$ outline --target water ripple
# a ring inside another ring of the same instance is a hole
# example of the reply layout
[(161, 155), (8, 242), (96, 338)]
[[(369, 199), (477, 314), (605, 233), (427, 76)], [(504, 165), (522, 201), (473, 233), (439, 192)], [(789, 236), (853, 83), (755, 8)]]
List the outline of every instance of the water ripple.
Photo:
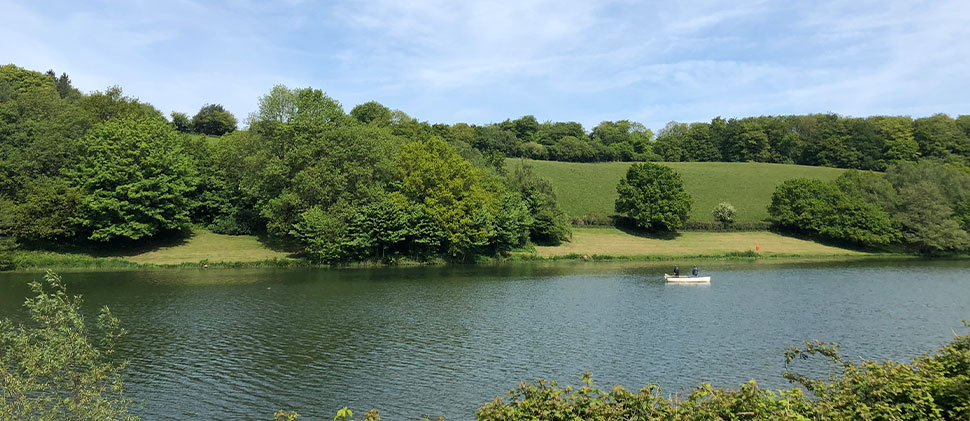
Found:
[[(580, 372), (591, 369), (598, 385), (620, 384), (633, 389), (656, 382), (672, 393), (705, 382), (732, 387), (752, 378), (769, 387), (788, 387), (781, 377), (783, 348), (807, 338), (841, 341), (847, 357), (907, 359), (940, 346), (970, 313), (970, 278), (967, 263), (906, 263), (902, 265), (843, 264), (762, 268), (744, 264), (707, 269), (714, 280), (710, 286), (666, 285), (658, 279), (664, 268), (635, 265), (547, 265), (349, 270), (174, 271), (64, 274), (73, 292), (84, 294), (89, 321), (100, 306), (108, 304), (131, 332), (118, 353), (131, 361), (128, 390), (143, 406), (136, 411), (146, 419), (264, 419), (280, 408), (295, 410), (310, 419), (329, 419), (337, 409), (346, 405), (361, 411), (377, 407), (388, 420), (443, 415), (453, 420), (472, 419), (476, 407), (524, 381), (547, 377), (576, 385)], [(0, 282), (0, 317), (13, 313), (27, 295), (28, 274), (1, 275), (20, 282)]]

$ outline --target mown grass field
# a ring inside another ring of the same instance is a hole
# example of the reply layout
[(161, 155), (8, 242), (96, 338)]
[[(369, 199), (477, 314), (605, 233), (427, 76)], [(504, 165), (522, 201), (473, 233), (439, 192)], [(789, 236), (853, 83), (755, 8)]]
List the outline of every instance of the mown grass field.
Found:
[[(713, 258), (730, 257), (732, 253), (749, 253), (760, 246), (759, 256), (768, 257), (819, 258), (823, 259), (869, 257), (877, 255), (834, 247), (764, 231), (750, 232), (684, 232), (672, 234), (670, 238), (657, 238), (624, 231), (615, 227), (573, 227), (573, 240), (554, 247), (535, 246), (535, 256), (541, 258), (555, 258), (573, 255), (606, 256), (621, 258), (641, 258), (667, 260), (671, 258), (704, 256)], [(284, 252), (271, 249), (253, 236), (231, 236), (215, 234), (205, 230), (196, 230), (192, 236), (181, 242), (148, 250), (134, 250), (114, 255), (107, 253), (58, 252), (22, 250), (15, 253), (14, 259), (17, 267), (23, 270), (61, 269), (66, 268), (114, 269), (152, 267), (199, 267), (200, 262), (207, 262), (213, 267), (273, 267), (304, 266), (310, 263)], [(756, 257), (744, 254), (740, 257)]]
[(262, 242), (255, 236), (232, 236), (213, 233), (204, 229), (194, 229), (189, 237), (168, 240), (162, 246), (141, 247), (123, 250), (63, 250), (57, 251), (35, 250), (15, 250), (13, 256), (15, 267), (24, 270), (62, 269), (67, 268), (116, 269), (126, 268), (184, 266), (195, 267), (202, 263), (218, 267), (274, 267), (299, 266), (307, 264), (303, 259), (296, 258), (288, 252), (275, 250)]
[[(829, 180), (836, 178), (845, 170), (833, 168), (778, 164), (752, 163), (695, 162), (691, 163), (663, 163), (679, 172), (683, 178), (686, 190), (695, 199), (690, 218), (695, 221), (713, 221), (711, 211), (720, 202), (729, 202), (736, 208), (738, 221), (761, 221), (768, 217), (766, 208), (776, 187), (786, 180), (801, 177)], [(596, 163), (574, 163), (528, 160), (509, 158), (506, 165), (511, 169), (525, 162), (533, 166), (539, 175), (551, 181), (561, 206), (572, 217), (580, 217), (596, 212), (604, 216), (614, 215), (614, 203), (617, 197), (616, 186), (631, 164), (626, 162)]]
[(123, 259), (136, 263), (145, 264), (168, 265), (189, 262), (199, 262), (205, 260), (211, 262), (254, 262), (278, 259), (285, 259), (290, 257), (289, 253), (270, 249), (255, 237), (246, 235), (234, 236), (218, 234), (202, 229), (195, 229), (191, 237), (180, 244), (157, 248), (128, 256)]
[(635, 257), (639, 256), (666, 257), (706, 255), (713, 256), (754, 251), (760, 246), (760, 254), (766, 256), (802, 256), (811, 257), (834, 256), (868, 256), (868, 253), (835, 247), (765, 231), (749, 232), (683, 232), (667, 239), (646, 237), (628, 233), (614, 227), (574, 227), (572, 240), (559, 246), (536, 246), (536, 255), (540, 257), (564, 256), (573, 254), (593, 256), (600, 255)]

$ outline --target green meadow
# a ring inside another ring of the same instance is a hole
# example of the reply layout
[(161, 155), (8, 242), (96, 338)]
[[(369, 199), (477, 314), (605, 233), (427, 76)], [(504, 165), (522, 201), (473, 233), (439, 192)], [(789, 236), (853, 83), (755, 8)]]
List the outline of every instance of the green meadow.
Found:
[[(737, 209), (737, 221), (762, 221), (768, 217), (766, 208), (776, 187), (786, 180), (794, 178), (817, 178), (823, 180), (832, 180), (846, 170), (833, 168), (782, 164), (710, 162), (679, 162), (675, 163), (660, 163), (673, 168), (682, 176), (686, 189), (694, 201), (690, 219), (694, 221), (714, 221), (710, 211), (720, 202), (729, 202)], [(596, 213), (605, 216), (614, 215), (614, 202), (618, 196), (616, 186), (632, 163), (626, 162), (588, 163), (574, 163), (530, 160), (511, 158), (506, 163), (510, 169), (525, 162), (532, 166), (540, 176), (550, 181), (561, 205), (570, 217), (580, 217)]]
[(766, 231), (744, 232), (708, 232), (692, 231), (676, 233), (662, 237), (650, 236), (627, 232), (613, 227), (574, 227), (572, 240), (559, 246), (535, 246), (535, 256), (543, 258), (583, 255), (587, 256), (640, 257), (666, 258), (689, 256), (728, 256), (733, 255), (762, 258), (783, 256), (818, 257), (869, 257), (877, 255), (818, 243), (813, 241), (786, 236)]
[(233, 236), (213, 233), (207, 230), (197, 228), (184, 238), (157, 245), (136, 247), (128, 250), (86, 250), (64, 251), (18, 250), (14, 252), (15, 268), (26, 270), (77, 268), (108, 269), (183, 266), (197, 267), (203, 265), (238, 267), (271, 267), (301, 265), (306, 263), (296, 258), (290, 253), (272, 248), (265, 244), (257, 236), (245, 235)]

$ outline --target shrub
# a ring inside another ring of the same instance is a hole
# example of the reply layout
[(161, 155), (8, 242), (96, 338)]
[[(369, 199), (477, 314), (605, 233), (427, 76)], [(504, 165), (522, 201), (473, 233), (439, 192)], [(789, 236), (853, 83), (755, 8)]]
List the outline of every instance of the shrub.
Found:
[(749, 231), (768, 231), (771, 227), (771, 223), (764, 221), (742, 221), (736, 222), (728, 226), (716, 221), (688, 221), (681, 230), (700, 231), (730, 231), (734, 232)]
[(718, 221), (726, 228), (735, 222), (736, 211), (732, 204), (726, 202), (722, 202), (715, 207), (712, 211), (712, 214), (717, 221)]
[(32, 282), (29, 288), (38, 295), (25, 302), (32, 324), (15, 326), (8, 320), (0, 320), (0, 411), (0, 419), (63, 420), (105, 420), (136, 419), (128, 413), (131, 401), (124, 396), (121, 376), (128, 363), (112, 363), (108, 358), (114, 351), (116, 341), (126, 334), (118, 321), (105, 306), (98, 318), (98, 327), (101, 332), (100, 349), (90, 342), (84, 321), (80, 314), (80, 298), (68, 295), (60, 277), (49, 271), (42, 282)]
[(498, 398), (480, 407), (477, 416), (480, 421), (505, 420), (574, 420), (585, 419), (608, 420), (798, 420), (823, 419), (935, 420), (968, 419), (970, 415), (970, 339), (970, 335), (956, 337), (935, 354), (917, 357), (910, 363), (863, 361), (857, 364), (842, 359), (838, 353), (838, 344), (807, 340), (803, 348), (790, 347), (784, 355), (789, 369), (794, 362), (820, 356), (835, 364), (837, 374), (826, 379), (814, 378), (786, 370), (783, 376), (811, 393), (811, 398), (799, 388), (774, 391), (762, 389), (753, 380), (735, 390), (720, 389), (704, 384), (683, 395), (666, 396), (658, 385), (648, 385), (636, 393), (615, 385), (609, 392), (595, 388), (588, 372), (582, 376), (584, 385), (580, 387), (559, 387), (556, 382), (541, 380), (531, 384), (524, 383), (507, 394), (506, 398)]

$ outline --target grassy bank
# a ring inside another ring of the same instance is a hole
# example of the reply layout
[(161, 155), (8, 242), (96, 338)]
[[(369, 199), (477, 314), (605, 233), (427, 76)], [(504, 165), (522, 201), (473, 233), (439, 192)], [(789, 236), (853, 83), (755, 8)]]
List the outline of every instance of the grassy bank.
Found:
[[(776, 187), (787, 179), (804, 177), (832, 180), (846, 170), (832, 168), (778, 164), (752, 163), (695, 162), (691, 163), (662, 163), (675, 169), (683, 178), (686, 191), (695, 199), (690, 219), (696, 221), (712, 221), (711, 211), (718, 203), (726, 201), (732, 203), (737, 210), (737, 221), (760, 221), (767, 218), (767, 206)], [(614, 203), (617, 197), (616, 186), (632, 163), (611, 162), (607, 163), (577, 163), (508, 159), (507, 164), (511, 169), (525, 161), (533, 166), (539, 175), (551, 181), (563, 209), (572, 217), (580, 217), (595, 212), (603, 216), (614, 214)]]
[(18, 250), (14, 252), (14, 263), (16, 268), (22, 270), (78, 268), (105, 269), (145, 268), (164, 267), (199, 267), (205, 265), (212, 267), (273, 267), (306, 266), (307, 262), (294, 256), (287, 252), (272, 249), (262, 242), (255, 236), (233, 236), (218, 234), (202, 229), (195, 229), (190, 236), (169, 242), (160, 246), (111, 251), (99, 250), (69, 252), (59, 251), (27, 250)]
[[(728, 259), (750, 260), (763, 259), (790, 261), (822, 261), (887, 257), (899, 258), (905, 256), (868, 253), (836, 247), (764, 231), (744, 232), (684, 232), (662, 237), (654, 237), (624, 231), (614, 227), (574, 227), (573, 240), (560, 246), (536, 246), (534, 250), (517, 252), (507, 259), (484, 259), (482, 263), (498, 263), (504, 261), (540, 260), (657, 261), (686, 258), (723, 260)], [(144, 250), (133, 250), (123, 255), (117, 255), (21, 250), (14, 254), (16, 268), (21, 270), (78, 269), (197, 268), (202, 266), (240, 268), (313, 266), (307, 261), (268, 247), (253, 236), (229, 236), (198, 230), (190, 237), (178, 243)], [(374, 266), (376, 262), (363, 262), (352, 266)], [(401, 265), (422, 264), (417, 262), (401, 261)]]
[(141, 264), (167, 265), (191, 262), (207, 261), (212, 262), (257, 262), (279, 260), (284, 260), (292, 257), (290, 253), (271, 249), (261, 242), (257, 237), (245, 235), (235, 236), (217, 234), (203, 229), (199, 229), (194, 231), (192, 236), (181, 243), (143, 251), (125, 258), (128, 261)]
[(673, 257), (732, 257), (743, 258), (766, 257), (856, 257), (878, 256), (874, 254), (836, 247), (765, 231), (749, 232), (682, 232), (663, 237), (653, 237), (625, 232), (615, 227), (574, 227), (572, 241), (559, 246), (536, 246), (534, 255), (539, 258), (566, 258), (579, 256), (623, 258), (662, 259)]

